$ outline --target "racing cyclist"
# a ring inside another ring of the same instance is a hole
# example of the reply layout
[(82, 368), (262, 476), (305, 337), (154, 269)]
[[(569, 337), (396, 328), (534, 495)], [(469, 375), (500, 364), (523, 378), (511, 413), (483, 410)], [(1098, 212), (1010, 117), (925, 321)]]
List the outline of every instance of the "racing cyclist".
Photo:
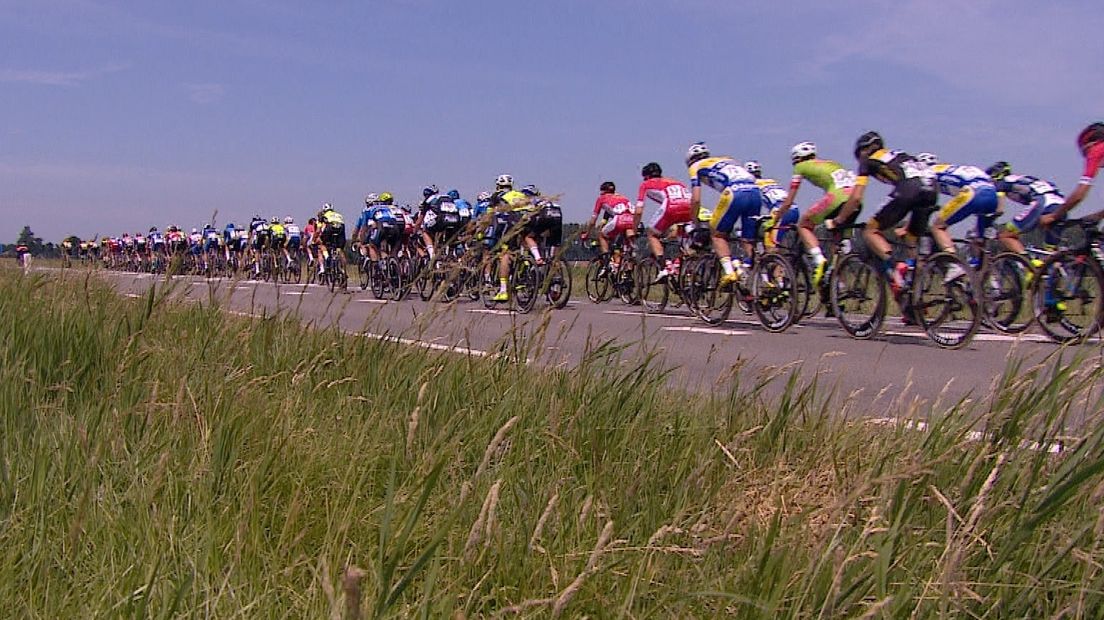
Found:
[(720, 198), (713, 212), (710, 222), (712, 233), (712, 246), (721, 263), (724, 272), (718, 283), (723, 287), (743, 279), (745, 271), (743, 264), (733, 264), (727, 238), (739, 220), (741, 224), (740, 237), (747, 256), (751, 256), (757, 231), (754, 217), (759, 214), (762, 206), (762, 196), (755, 179), (737, 160), (727, 157), (713, 157), (706, 143), (696, 142), (688, 148), (686, 159), (691, 185), (691, 210), (695, 220), (702, 205), (701, 196), (703, 184), (720, 193)]
[[(1082, 155), (1085, 159), (1085, 165), (1082, 175), (1076, 188), (1065, 200), (1064, 204), (1053, 213), (1042, 216), (1041, 223), (1046, 226), (1063, 217), (1071, 210), (1082, 202), (1090, 190), (1093, 182), (1104, 160), (1104, 122), (1094, 122), (1081, 131), (1077, 139), (1077, 145)], [(1104, 209), (1090, 215), (1085, 219), (1096, 220), (1104, 219)]]
[[(986, 173), (994, 182), (998, 197), (998, 213), (1003, 212), (1003, 203), (1006, 199), (1025, 206), (999, 233), (999, 240), (1009, 250), (1026, 256), (1026, 252), (1019, 235), (1033, 230), (1041, 224), (1044, 216), (1057, 213), (1065, 203), (1065, 198), (1053, 183), (1033, 176), (1013, 174), (1010, 165), (1004, 161), (999, 161), (987, 168)], [(1059, 241), (1047, 230), (1044, 241), (1048, 244), (1055, 244)], [(1031, 263), (1039, 267), (1042, 263), (1036, 260)], [(1059, 218), (1049, 218), (1051, 224)]]
[(333, 208), (332, 204), (324, 203), (322, 208), (318, 215), (319, 235), (321, 246), (320, 276), (324, 274), (325, 259), (328, 258), (328, 251), (337, 253), (339, 263), (343, 270), (347, 270), (347, 261), (344, 250), (346, 243), (346, 235), (343, 216)]
[(953, 242), (948, 231), (948, 226), (955, 224), (972, 215), (976, 217), (976, 234), (979, 239), (984, 237), (987, 229), (991, 226), (997, 215), (998, 203), (997, 191), (992, 181), (985, 172), (974, 166), (941, 163), (936, 155), (927, 152), (917, 154), (917, 160), (926, 165), (935, 173), (935, 180), (940, 193), (952, 198), (939, 209), (931, 224), (931, 234), (937, 245), (946, 251), (953, 252)]
[(663, 246), (661, 240), (673, 227), (689, 222), (691, 217), (690, 190), (682, 183), (676, 180), (664, 177), (660, 163), (651, 162), (642, 167), (641, 173), (643, 180), (639, 188), (636, 206), (635, 225), (639, 225), (642, 221), (646, 203), (657, 205), (654, 209), (649, 208), (645, 231), (651, 252), (661, 267), (653, 284), (664, 281), (671, 273), (674, 264), (669, 260), (665, 260)]
[[(850, 197), (855, 184), (855, 174), (837, 162), (818, 158), (816, 144), (804, 140), (791, 148), (791, 161), (793, 165), (793, 172), (787, 197), (778, 208), (787, 211), (793, 204), (802, 183), (805, 179), (825, 192), (823, 197), (803, 212), (799, 218), (797, 232), (813, 265), (813, 284), (818, 285), (823, 277), (827, 263), (814, 230), (816, 226), (824, 222), (827, 218), (835, 216)], [(857, 209), (850, 222), (859, 214)]]
[[(630, 243), (635, 239), (638, 216), (632, 202), (624, 195), (617, 193), (615, 183), (611, 181), (605, 181), (600, 186), (600, 193), (595, 203), (592, 215), (579, 238), (585, 241), (589, 236), (589, 231), (594, 228), (598, 219), (602, 218), (604, 223), (598, 232), (598, 242), (602, 256), (607, 258), (610, 254), (610, 242), (617, 239), (621, 235), (625, 235)], [(620, 262), (613, 262), (612, 267), (615, 273), (619, 267)], [(606, 275), (602, 273), (599, 277)]]

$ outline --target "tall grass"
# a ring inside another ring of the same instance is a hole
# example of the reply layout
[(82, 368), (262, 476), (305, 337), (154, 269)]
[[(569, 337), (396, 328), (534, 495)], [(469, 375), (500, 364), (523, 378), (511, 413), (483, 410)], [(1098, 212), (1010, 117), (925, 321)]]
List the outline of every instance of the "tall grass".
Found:
[[(840, 412), (853, 404), (794, 372), (780, 398), (738, 370), (709, 396), (673, 392), (655, 358), (623, 356), (614, 343), (594, 343), (578, 368), (540, 368), (512, 362), (518, 355), (482, 358), (429, 351), (328, 330), (305, 330), (294, 317), (251, 319), (227, 315), (216, 304), (186, 305), (158, 292), (137, 300), (124, 300), (93, 279), (37, 277), (0, 272), (0, 452), (0, 611), (6, 617), (431, 617), (538, 616), (647, 617), (1030, 616), (1099, 617), (1104, 601), (1104, 425), (1100, 425), (1099, 360), (1086, 356), (1030, 368), (1012, 364), (990, 393), (975, 401), (901, 407), (900, 415), (926, 421), (925, 431), (864, 423)], [(502, 346), (526, 348), (526, 335), (518, 333)]]

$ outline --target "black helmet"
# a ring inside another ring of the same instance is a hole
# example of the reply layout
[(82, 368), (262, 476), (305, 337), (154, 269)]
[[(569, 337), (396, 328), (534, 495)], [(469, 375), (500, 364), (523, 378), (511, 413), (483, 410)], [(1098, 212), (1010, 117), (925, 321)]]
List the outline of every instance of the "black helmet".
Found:
[(1086, 153), (1088, 146), (1095, 143), (1104, 142), (1104, 122), (1094, 122), (1081, 131), (1077, 139), (1077, 144), (1083, 155)]
[(604, 181), (600, 186), (600, 193), (612, 193), (616, 191), (616, 187), (613, 181)]
[(858, 158), (861, 151), (865, 150), (872, 147), (883, 148), (884, 146), (884, 142), (880, 134), (874, 131), (868, 131), (860, 136), (856, 142), (854, 153), (855, 157)]
[(659, 163), (655, 162), (651, 162), (643, 166), (641, 173), (643, 178), (646, 179), (657, 178), (662, 176), (662, 169)]
[(986, 173), (992, 180), (1000, 180), (1013, 172), (1009, 163), (1005, 161), (998, 161), (987, 168)]

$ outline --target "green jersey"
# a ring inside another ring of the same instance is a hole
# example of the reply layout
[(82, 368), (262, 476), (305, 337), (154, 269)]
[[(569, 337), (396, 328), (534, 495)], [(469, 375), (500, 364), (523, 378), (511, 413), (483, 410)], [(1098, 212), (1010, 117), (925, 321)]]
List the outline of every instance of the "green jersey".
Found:
[(833, 195), (833, 206), (840, 204), (847, 200), (855, 183), (855, 173), (845, 168), (840, 164), (834, 161), (818, 159), (812, 159), (798, 162), (794, 167), (794, 175), (791, 181), (790, 192), (795, 191), (800, 185), (802, 180), (806, 179), (829, 194)]

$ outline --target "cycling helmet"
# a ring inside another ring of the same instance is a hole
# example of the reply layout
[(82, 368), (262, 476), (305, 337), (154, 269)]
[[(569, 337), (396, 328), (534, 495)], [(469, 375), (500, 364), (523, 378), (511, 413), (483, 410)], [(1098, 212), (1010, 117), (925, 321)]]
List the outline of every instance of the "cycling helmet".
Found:
[(710, 156), (710, 151), (707, 145), (703, 142), (696, 142), (688, 147), (686, 158), (686, 164), (690, 165), (697, 161), (704, 159)]
[(477, 197), (477, 201), (481, 202), (485, 202), (490, 200), (492, 196), (490, 192), (484, 191), (479, 193)]
[(259, 214), (255, 213), (252, 218), (253, 221), (263, 221), (263, 219)]
[(916, 155), (916, 160), (921, 163), (927, 166), (931, 166), (935, 165), (939, 163), (939, 159), (935, 154), (928, 152), (922, 152)]
[(291, 224), (295, 221), (294, 220), (292, 216), (286, 216), (283, 221), (284, 224)]
[(453, 200), (460, 200), (460, 195), (459, 191), (455, 189), (452, 189), (447, 192), (448, 197)]
[(278, 217), (274, 216), (270, 218), (270, 223), (273, 224), (278, 224), (280, 221)]
[(1085, 154), (1089, 146), (1096, 143), (1104, 142), (1104, 122), (1094, 122), (1081, 131), (1077, 139), (1078, 146), (1082, 153)]
[(992, 180), (1000, 180), (1013, 172), (1009, 163), (1005, 161), (998, 161), (986, 169), (986, 173)]
[(439, 193), (439, 190), (436, 185), (430, 185), (423, 188), (423, 197), (428, 198), (435, 195)]
[(383, 192), (379, 194), (378, 199), (380, 203), (388, 205), (392, 204), (394, 199), (393, 195), (389, 192)]
[(379, 202), (379, 197), (374, 193), (368, 193), (365, 198), (365, 205), (373, 205)]
[(501, 189), (512, 189), (514, 181), (511, 175), (507, 174), (502, 174), (497, 177), (496, 182), (496, 188)]
[(795, 164), (799, 162), (816, 156), (817, 152), (815, 143), (808, 141), (804, 141), (793, 146), (791, 150), (791, 162)]
[(154, 226), (149, 229), (150, 234), (151, 233), (158, 232), (158, 228), (155, 226)]
[(203, 227), (204, 229), (208, 229), (212, 228), (212, 225), (209, 223), (205, 223)]
[(520, 191), (528, 196), (533, 197), (538, 196), (540, 193), (537, 187), (533, 184), (529, 184), (523, 187), (522, 187)]
[(860, 153), (865, 150), (872, 148), (884, 148), (884, 142), (880, 134), (874, 131), (868, 131), (860, 136), (856, 142), (854, 152), (855, 157), (858, 158)]
[(604, 181), (600, 186), (600, 193), (613, 193), (617, 190), (614, 182), (610, 181)]
[(662, 169), (659, 163), (655, 162), (651, 162), (643, 166), (641, 173), (644, 179), (658, 178), (662, 176)]
[[(197, 234), (199, 233), (198, 229), (193, 227), (191, 230), (191, 234)], [(124, 237), (128, 236), (126, 235), (128, 234), (124, 233)]]
[(762, 178), (762, 169), (761, 165), (758, 161), (754, 160), (749, 160), (744, 164), (744, 168), (751, 174), (757, 178)]

